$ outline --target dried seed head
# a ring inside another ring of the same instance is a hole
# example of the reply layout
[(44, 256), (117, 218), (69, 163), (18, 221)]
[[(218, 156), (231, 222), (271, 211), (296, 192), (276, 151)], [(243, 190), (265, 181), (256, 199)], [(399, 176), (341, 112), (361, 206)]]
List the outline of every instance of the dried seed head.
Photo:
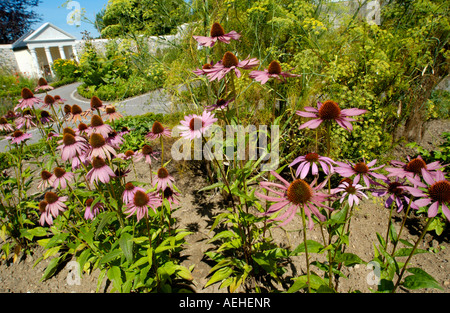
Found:
[(57, 167), (54, 169), (54, 173), (57, 178), (59, 178), (63, 177), (66, 173), (67, 172), (63, 169), (59, 167)]
[(104, 146), (106, 142), (102, 135), (98, 133), (92, 133), (89, 139), (89, 141), (90, 145), (94, 148), (99, 148)]
[(450, 182), (446, 180), (442, 180), (435, 183), (428, 188), (428, 191), (429, 195), (433, 202), (446, 203), (446, 204), (450, 203)]
[(212, 26), (210, 32), (211, 37), (217, 37), (222, 36), (226, 33), (225, 32), (223, 28), (219, 23), (215, 22)]
[(211, 69), (212, 67), (212, 65), (208, 63), (207, 63), (203, 65), (202, 68), (203, 69)]
[(42, 180), (46, 181), (51, 178), (52, 174), (48, 171), (47, 170), (43, 170), (40, 175), (41, 175)]
[(62, 98), (58, 95), (55, 95), (54, 97), (55, 101), (57, 101), (61, 99)]
[(99, 169), (106, 165), (106, 164), (103, 158), (97, 156), (93, 158), (92, 163), (92, 164), (95, 169)]
[(156, 121), (153, 124), (152, 129), (152, 133), (155, 134), (159, 134), (163, 132), (165, 128), (163, 126), (160, 122)]
[(345, 182), (350, 186), (351, 186), (353, 182), (350, 178), (346, 177), (348, 178), (342, 178), (344, 179), (340, 180), (339, 185)]
[(94, 127), (98, 127), (103, 125), (104, 124), (102, 118), (98, 115), (94, 115), (91, 120), (91, 126)]
[(326, 120), (333, 120), (339, 118), (341, 113), (341, 110), (337, 103), (333, 101), (329, 100), (328, 100), (321, 104), (322, 105), (319, 110), (318, 114), (321, 119)]
[(128, 157), (130, 157), (134, 155), (135, 154), (134, 151), (130, 150), (128, 150), (125, 152), (125, 156)]
[(269, 65), (268, 69), (268, 73), (271, 74), (281, 74), (281, 67), (280, 63), (276, 61), (272, 61)]
[(308, 183), (301, 179), (298, 179), (293, 182), (290, 185), (287, 190), (287, 194), (286, 195), (289, 201), (294, 204), (298, 205), (302, 205), (308, 202), (312, 197), (313, 193), (312, 189)]
[(363, 174), (368, 173), (369, 169), (367, 165), (363, 162), (358, 162), (360, 163), (355, 164), (353, 168), (357, 173)]
[(237, 66), (239, 62), (237, 58), (234, 54), (230, 52), (226, 52), (223, 57), (222, 62), (223, 66), (227, 68), (229, 68), (233, 66)]
[(164, 198), (167, 198), (165, 199), (172, 197), (174, 193), (172, 189), (170, 187), (166, 187), (163, 192)]
[(45, 196), (44, 197), (45, 201), (49, 204), (52, 204), (56, 202), (59, 198), (57, 194), (53, 192), (46, 192)]
[(91, 98), (90, 105), (92, 109), (96, 109), (101, 107), (103, 106), (102, 101), (96, 96), (94, 96)]
[(158, 169), (157, 174), (158, 178), (163, 179), (168, 177), (169, 175), (169, 173), (166, 168), (162, 167)]
[(134, 195), (134, 204), (139, 207), (142, 207), (148, 204), (149, 200), (149, 199), (148, 195), (144, 192), (140, 190), (138, 190)]
[(0, 119), (0, 124), (4, 125), (9, 123), (8, 122), (6, 118), (2, 117)]
[(34, 95), (32, 91), (28, 88), (23, 88), (21, 91), (21, 95), (23, 99), (29, 99), (34, 97)]
[(81, 114), (83, 112), (80, 106), (79, 106), (75, 104), (71, 107), (71, 113), (74, 115)]
[(38, 86), (43, 86), (48, 85), (48, 83), (45, 78), (41, 77), (42, 78), (39, 78), (38, 82)]
[(51, 105), (55, 103), (55, 98), (54, 100), (53, 96), (47, 94), (44, 98), (44, 103), (48, 105)]
[(422, 168), (427, 169), (426, 163), (425, 163), (423, 159), (419, 158), (415, 158), (411, 160), (410, 160), (406, 166), (405, 165), (405, 170), (417, 174), (421, 174), (421, 170)]
[(49, 112), (48, 112), (44, 110), (39, 114), (41, 114), (41, 118), (49, 118), (50, 116)]
[(65, 133), (63, 136), (63, 144), (66, 146), (70, 146), (75, 144), (76, 143), (76, 139), (75, 138), (72, 134), (68, 133)]

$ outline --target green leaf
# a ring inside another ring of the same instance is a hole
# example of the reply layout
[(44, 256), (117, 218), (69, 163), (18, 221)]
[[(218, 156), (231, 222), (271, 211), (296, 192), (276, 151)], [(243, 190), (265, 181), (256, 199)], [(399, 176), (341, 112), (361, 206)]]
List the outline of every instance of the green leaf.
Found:
[(112, 219), (116, 216), (115, 212), (108, 212), (107, 214), (103, 215), (101, 220), (96, 230), (95, 234), (95, 238), (96, 240), (98, 236), (104, 227), (108, 224), (114, 220)]
[[(399, 249), (395, 252), (394, 257), (400, 257), (409, 256), (411, 253), (413, 249), (414, 248), (402, 248), (400, 249)], [(422, 249), (417, 249), (414, 251), (414, 255), (417, 254), (422, 253), (426, 253), (429, 251)]]
[(119, 291), (120, 293), (121, 289), (122, 281), (121, 275), (121, 271), (120, 267), (116, 266), (113, 266), (108, 270), (107, 275), (108, 279), (112, 281), (115, 289)]
[(208, 243), (211, 243), (219, 239), (228, 238), (236, 238), (237, 236), (237, 234), (232, 231), (228, 231), (230, 230), (226, 231), (222, 231), (214, 236), (212, 239), (210, 239)]
[(120, 249), (116, 249), (116, 250), (111, 251), (104, 256), (100, 261), (101, 264), (107, 263), (113, 260), (123, 253)]
[(127, 233), (123, 233), (120, 238), (119, 241), (119, 245), (127, 260), (131, 263), (132, 263), (133, 257), (133, 238), (131, 234)]
[(355, 254), (351, 253), (343, 253), (336, 258), (336, 262), (343, 262), (345, 266), (350, 266), (358, 264), (365, 264), (368, 262), (363, 261), (360, 257)]
[(219, 281), (221, 281), (227, 278), (231, 275), (233, 271), (232, 268), (228, 267), (222, 267), (214, 273), (210, 280), (209, 280), (205, 286), (205, 288)]
[(412, 289), (433, 288), (437, 289), (444, 290), (434, 278), (423, 270), (419, 268), (410, 268), (406, 270), (414, 275), (407, 276), (404, 280), (402, 284), (405, 288)]
[[(307, 240), (306, 243), (308, 244), (306, 244), (308, 251), (308, 253), (318, 253), (323, 251), (321, 251), (324, 247), (324, 246), (318, 242), (317, 242), (313, 240)], [(297, 255), (305, 252), (305, 245), (302, 241), (302, 243), (298, 245), (296, 249), (295, 248), (291, 255)]]
[(56, 271), (60, 261), (62, 257), (58, 257), (51, 260), (49, 264), (45, 270), (43, 275), (41, 279), (40, 280), (41, 282), (51, 277)]
[(215, 183), (209, 186), (203, 188), (199, 190), (199, 192), (206, 191), (220, 187), (224, 187), (226, 185), (222, 182), (218, 182), (216, 183)]

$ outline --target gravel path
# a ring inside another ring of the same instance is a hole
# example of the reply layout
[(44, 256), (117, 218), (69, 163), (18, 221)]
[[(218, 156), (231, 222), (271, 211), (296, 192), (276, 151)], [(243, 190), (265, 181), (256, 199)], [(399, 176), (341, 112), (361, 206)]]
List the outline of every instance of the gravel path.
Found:
[[(116, 109), (125, 116), (129, 115), (133, 116), (136, 115), (140, 115), (151, 112), (156, 113), (170, 113), (171, 103), (170, 97), (160, 89), (142, 95), (126, 99), (124, 101), (116, 102), (111, 102), (103, 101), (105, 105), (112, 103), (116, 104)], [(82, 97), (76, 92), (77, 88), (81, 83), (78, 82), (60, 87), (48, 92), (52, 96), (58, 95), (62, 98), (68, 100), (64, 103), (71, 105), (77, 104), (84, 110), (90, 108), (90, 101)], [(31, 144), (38, 142), (41, 137), (39, 130), (36, 128), (26, 131), (32, 134), (32, 138), (27, 142)], [(8, 140), (3, 138), (0, 142), (0, 152), (8, 151)], [(43, 99), (43, 93), (36, 96)]]

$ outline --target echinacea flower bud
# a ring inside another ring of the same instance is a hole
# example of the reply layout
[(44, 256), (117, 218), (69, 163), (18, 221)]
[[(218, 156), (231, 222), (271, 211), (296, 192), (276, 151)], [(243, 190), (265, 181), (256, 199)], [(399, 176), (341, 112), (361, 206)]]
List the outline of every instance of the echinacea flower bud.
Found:
[(97, 109), (103, 106), (103, 104), (101, 100), (96, 96), (94, 96), (91, 98), (90, 105), (92, 109)]

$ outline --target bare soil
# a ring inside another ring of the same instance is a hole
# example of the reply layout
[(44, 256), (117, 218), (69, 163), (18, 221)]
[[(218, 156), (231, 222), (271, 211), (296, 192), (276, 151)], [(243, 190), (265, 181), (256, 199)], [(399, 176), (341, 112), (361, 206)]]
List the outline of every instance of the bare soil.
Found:
[[(213, 265), (204, 254), (209, 249), (214, 249), (214, 245), (208, 242), (215, 234), (209, 231), (215, 216), (225, 210), (224, 199), (218, 191), (197, 192), (209, 184), (203, 170), (195, 163), (187, 164), (173, 162), (169, 169), (176, 180), (177, 186), (183, 193), (180, 199), (180, 209), (174, 212), (178, 228), (190, 230), (192, 234), (186, 237), (187, 243), (182, 252), (182, 264), (188, 267), (195, 265), (192, 273), (194, 278), (193, 285), (196, 292), (227, 292), (226, 288), (219, 290), (217, 284), (204, 288), (209, 278), (208, 274)], [(71, 273), (68, 266), (61, 268), (56, 275), (46, 281), (40, 282), (43, 273), (51, 258), (44, 260), (33, 266), (36, 261), (44, 253), (43, 249), (38, 246), (32, 250), (32, 255), (23, 256), (15, 263), (10, 260), (0, 260), (0, 292), (13, 293), (41, 292), (46, 293), (65, 292), (91, 293), (97, 290), (99, 270), (89, 274), (84, 274), (79, 285), (69, 284), (67, 280)], [(389, 212), (373, 198), (362, 202), (355, 212), (351, 225), (351, 235), (347, 252), (354, 253), (367, 262), (373, 259), (374, 252), (374, 244), (378, 244), (376, 233), (385, 234)], [(416, 291), (420, 292), (450, 292), (450, 231), (448, 227), (440, 237), (433, 232), (429, 232), (418, 247), (432, 252), (417, 254), (412, 259), (410, 266), (420, 267), (435, 278), (444, 289), (443, 291), (433, 289)], [(372, 270), (363, 265), (356, 265), (342, 270), (349, 278), (340, 278), (339, 292), (355, 291), (370, 292), (369, 288), (375, 287), (368, 284), (367, 279)], [(294, 248), (303, 241), (300, 218), (296, 217), (286, 228), (272, 228), (272, 236), (280, 245)], [(441, 143), (440, 134), (450, 129), (450, 120), (436, 120), (426, 123), (424, 136), (419, 144), (429, 149), (437, 146)], [(301, 275), (306, 271), (304, 254), (291, 258), (285, 280), (289, 284), (291, 278)], [(418, 218), (409, 218), (402, 237), (414, 243), (420, 234), (424, 221)], [(400, 144), (392, 153), (392, 158), (403, 159), (407, 156), (416, 153)], [(148, 180), (148, 166), (138, 162), (136, 167), (138, 179), (142, 181)], [(319, 225), (315, 225), (314, 229), (307, 233), (308, 239), (322, 241)], [(398, 230), (404, 213), (394, 213), (395, 226)], [(100, 283), (100, 292), (110, 291), (105, 280)], [(312, 256), (313, 260), (316, 257), (323, 261), (324, 255)], [(321, 273), (313, 265), (312, 270)], [(403, 289), (398, 292), (411, 292)]]

